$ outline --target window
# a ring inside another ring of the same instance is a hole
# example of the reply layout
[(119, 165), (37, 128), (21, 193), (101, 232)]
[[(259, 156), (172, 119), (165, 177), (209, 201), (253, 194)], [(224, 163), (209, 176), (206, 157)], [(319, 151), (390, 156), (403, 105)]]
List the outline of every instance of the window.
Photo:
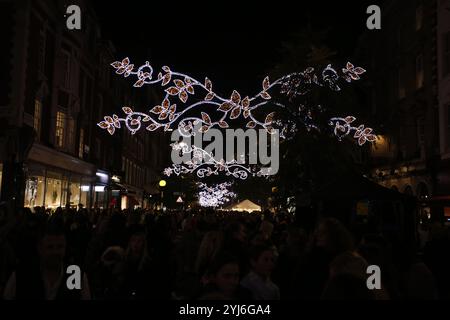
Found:
[(75, 122), (73, 119), (69, 119), (67, 120), (68, 124), (68, 145), (70, 152), (72, 152), (73, 154), (75, 147)]
[(41, 125), (42, 107), (42, 102), (36, 99), (35, 102), (34, 113), (34, 117), (33, 126), (36, 133), (36, 138), (38, 142), (40, 139), (41, 129)]
[(424, 143), (425, 139), (425, 129), (424, 120), (423, 118), (419, 118), (416, 120), (417, 128), (417, 134), (418, 144), (421, 145)]
[(63, 148), (64, 146), (64, 140), (65, 122), (65, 114), (62, 112), (58, 111), (57, 113), (56, 124), (56, 146), (60, 148)]
[(405, 84), (404, 69), (405, 68), (400, 68), (398, 74), (398, 98), (400, 99), (405, 98), (406, 94)]
[(38, 66), (39, 72), (44, 73), (46, 48), (45, 29), (40, 32), (39, 37), (38, 56), (39, 56), (38, 61)]
[(84, 130), (82, 127), (80, 130), (79, 143), (78, 154), (79, 158), (83, 159), (84, 149)]
[(416, 89), (419, 89), (423, 87), (424, 81), (423, 59), (423, 56), (424, 55), (420, 54), (416, 57)]
[(422, 28), (423, 14), (423, 9), (422, 5), (419, 5), (416, 9), (416, 21), (415, 25), (416, 31), (420, 30)]
[(68, 52), (64, 51), (62, 53), (61, 68), (61, 72), (62, 86), (67, 89), (69, 88), (70, 84), (70, 55)]
[(450, 31), (444, 35), (443, 48), (444, 52), (443, 53), (443, 76), (450, 74)]

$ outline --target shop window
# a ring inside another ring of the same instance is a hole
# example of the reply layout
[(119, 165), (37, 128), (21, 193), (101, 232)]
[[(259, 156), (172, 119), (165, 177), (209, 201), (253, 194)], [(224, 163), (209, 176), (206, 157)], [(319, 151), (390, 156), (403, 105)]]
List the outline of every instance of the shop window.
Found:
[(33, 126), (35, 130), (36, 134), (36, 140), (39, 141), (40, 139), (41, 132), (42, 110), (42, 102), (36, 99), (35, 102), (34, 113), (34, 117)]
[(64, 146), (64, 140), (65, 122), (65, 114), (62, 112), (58, 111), (57, 113), (56, 122), (56, 146), (60, 148), (63, 148)]
[(424, 55), (420, 54), (416, 57), (416, 89), (419, 89), (423, 87), (424, 83), (424, 77), (423, 60), (423, 56)]
[(84, 149), (84, 130), (82, 127), (80, 130), (79, 142), (78, 155), (80, 159), (83, 159)]
[(32, 208), (36, 206), (44, 206), (45, 182), (45, 177), (37, 175), (35, 176), (30, 176), (26, 181), (25, 189), (24, 206)]

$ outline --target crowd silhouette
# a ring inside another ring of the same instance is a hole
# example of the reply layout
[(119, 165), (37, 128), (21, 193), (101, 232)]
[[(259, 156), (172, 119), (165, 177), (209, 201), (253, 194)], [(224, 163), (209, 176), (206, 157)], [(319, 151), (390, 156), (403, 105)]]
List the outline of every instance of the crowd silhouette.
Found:
[[(304, 227), (296, 218), (301, 212), (294, 215), (283, 212), (242, 213), (207, 210), (169, 211), (101, 209), (57, 209), (53, 212), (41, 207), (11, 210), (4, 204), (0, 210), (0, 288), (3, 299), (72, 300), (139, 300), (143, 299), (202, 300), (347, 300), (449, 299), (450, 295), (450, 231), (440, 224), (421, 226), (421, 243), (406, 246), (392, 243), (381, 233), (359, 233), (334, 218), (320, 218), (311, 229)], [(67, 275), (65, 271), (68, 265), (78, 265), (82, 271), (82, 290), (68, 290), (66, 284)], [(381, 289), (371, 290), (366, 285), (368, 265), (378, 265), (381, 271)]]

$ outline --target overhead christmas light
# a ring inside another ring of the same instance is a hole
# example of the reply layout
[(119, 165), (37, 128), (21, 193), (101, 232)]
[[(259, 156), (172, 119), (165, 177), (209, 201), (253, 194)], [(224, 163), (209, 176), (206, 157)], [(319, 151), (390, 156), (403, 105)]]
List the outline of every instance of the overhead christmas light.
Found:
[(235, 193), (229, 190), (233, 183), (226, 182), (224, 183), (217, 184), (210, 186), (206, 184), (202, 183), (199, 184), (199, 189), (198, 198), (200, 206), (205, 207), (217, 207), (223, 205), (227, 203), (231, 200), (236, 197)]
[[(274, 112), (266, 114), (263, 121), (254, 117), (254, 111), (267, 105), (286, 107), (283, 103), (273, 101), (270, 91), (277, 86), (281, 87), (279, 91), (292, 99), (298, 96), (306, 95), (314, 86), (327, 87), (335, 91), (341, 90), (337, 82), (342, 79), (347, 82), (358, 80), (365, 70), (348, 62), (340, 73), (328, 64), (321, 72), (316, 73), (314, 68), (308, 67), (305, 71), (289, 74), (271, 82), (266, 76), (262, 83), (262, 90), (252, 97), (243, 97), (235, 89), (229, 98), (222, 97), (215, 92), (211, 81), (207, 78), (203, 81), (199, 81), (183, 73), (175, 72), (165, 65), (155, 78), (153, 78), (154, 69), (148, 61), (136, 69), (128, 58), (121, 60), (110, 64), (116, 69), (116, 73), (125, 77), (132, 75), (137, 77), (133, 87), (141, 87), (145, 85), (159, 84), (163, 87), (166, 94), (161, 104), (153, 107), (148, 113), (138, 112), (127, 106), (122, 108), (126, 116), (120, 117), (115, 114), (104, 117), (104, 121), (98, 122), (99, 127), (108, 131), (111, 135), (124, 124), (129, 131), (134, 134), (141, 129), (143, 124), (148, 131), (154, 131), (162, 127), (166, 131), (171, 131), (175, 128), (185, 135), (195, 135), (194, 126), (199, 125), (199, 132), (207, 132), (211, 127), (228, 128), (230, 120), (241, 118), (247, 119), (246, 128), (264, 128), (268, 133), (273, 133)], [(302, 116), (301, 120), (308, 129), (317, 128), (312, 122), (312, 117)], [(214, 120), (204, 107), (212, 108), (220, 113), (220, 117)], [(201, 109), (200, 114), (188, 117), (187, 112), (196, 109)], [(196, 102), (189, 103), (189, 97), (196, 95)], [(198, 99), (200, 92), (203, 92), (202, 98)], [(372, 141), (366, 138), (358, 141), (368, 141)]]
[(171, 145), (173, 150), (180, 150), (184, 156), (184, 154), (191, 154), (191, 159), (182, 164), (172, 164), (172, 166), (164, 169), (163, 174), (167, 176), (176, 175), (195, 173), (200, 178), (208, 177), (209, 176), (223, 174), (245, 180), (250, 176), (255, 177), (267, 176), (270, 175), (270, 168), (259, 169), (255, 167), (247, 167), (235, 160), (230, 161), (226, 161), (222, 159), (216, 160), (212, 154), (207, 152), (201, 148), (194, 145), (189, 146), (185, 143), (173, 143)]

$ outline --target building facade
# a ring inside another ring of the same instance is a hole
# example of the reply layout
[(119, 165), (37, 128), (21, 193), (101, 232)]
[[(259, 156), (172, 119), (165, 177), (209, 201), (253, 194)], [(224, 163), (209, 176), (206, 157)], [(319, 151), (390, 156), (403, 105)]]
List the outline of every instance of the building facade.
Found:
[[(159, 137), (129, 137), (119, 134), (111, 136), (96, 125), (107, 114), (118, 113), (124, 104), (151, 98), (151, 94), (142, 87), (140, 95), (125, 79), (115, 76), (110, 64), (117, 59), (113, 45), (101, 37), (101, 30), (94, 11), (87, 1), (70, 1), (70, 4), (79, 4), (82, 14), (82, 30), (69, 30), (66, 26), (65, 13), (69, 1), (41, 1), (19, 0), (1, 2), (1, 35), (7, 44), (1, 54), (2, 74), (0, 80), (3, 88), (0, 95), (0, 119), (4, 125), (0, 131), (0, 195), (2, 200), (9, 201), (14, 200), (17, 206), (23, 205), (27, 207), (44, 206), (48, 208), (82, 206), (95, 208), (144, 206), (145, 188), (157, 183), (157, 174), (150, 175), (146, 172), (160, 172), (158, 160), (145, 158), (146, 147), (160, 141)], [(136, 194), (136, 201), (123, 204), (121, 198), (132, 189)], [(127, 180), (126, 186), (120, 183)], [(147, 99), (145, 105), (152, 103)]]
[(366, 32), (362, 37), (358, 55), (367, 65), (372, 81), (369, 88), (373, 120), (379, 125), (378, 130), (379, 134), (377, 142), (371, 148), (369, 161), (372, 168), (371, 178), (382, 185), (417, 197), (422, 205), (422, 213), (429, 213), (435, 199), (443, 197), (450, 197), (449, 150), (450, 132), (449, 93), (450, 87), (448, 65), (450, 6), (450, 1), (436, 0), (423, 1), (419, 0), (405, 2), (391, 0), (385, 2), (381, 9), (382, 14), (380, 30)]

